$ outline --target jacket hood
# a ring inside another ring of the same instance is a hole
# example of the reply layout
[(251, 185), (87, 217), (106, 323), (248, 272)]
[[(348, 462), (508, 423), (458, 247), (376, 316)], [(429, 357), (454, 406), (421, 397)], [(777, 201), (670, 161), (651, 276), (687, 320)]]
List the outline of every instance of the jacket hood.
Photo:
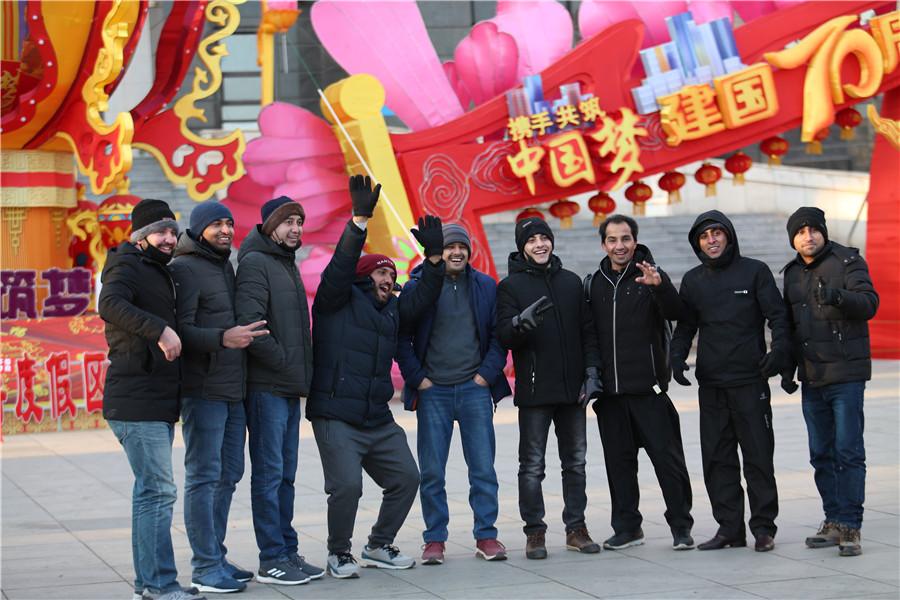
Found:
[(292, 251), (286, 250), (260, 231), (260, 226), (258, 225), (251, 229), (249, 233), (241, 244), (238, 254), (238, 261), (242, 260), (245, 256), (251, 252), (259, 252), (269, 254), (281, 258), (285, 258), (293, 262), (295, 259), (296, 250)]
[(538, 275), (542, 275), (546, 272), (555, 273), (562, 269), (562, 265), (561, 261), (557, 255), (552, 253), (546, 269), (539, 266), (526, 259), (522, 253), (517, 251), (510, 253), (508, 260), (508, 270), (509, 274), (521, 272), (526, 272)]
[[(655, 262), (651, 252), (645, 245), (638, 243), (636, 246), (634, 254), (629, 266), (636, 263), (645, 261), (655, 265)], [(605, 256), (600, 263), (600, 269), (609, 276), (613, 271), (610, 256)], [(641, 272), (637, 269), (635, 269), (636, 274)], [(628, 271), (629, 267), (626, 267), (626, 271)]]
[[(688, 236), (689, 242), (697, 257), (703, 264), (710, 265), (712, 261), (700, 248), (698, 238), (702, 227), (706, 222), (713, 221), (722, 224), (725, 228), (728, 235), (728, 245), (733, 248), (731, 254), (731, 258), (728, 262), (740, 256), (739, 244), (735, 229), (729, 218), (723, 213), (717, 210), (711, 210), (700, 214), (697, 218), (689, 231)], [(723, 254), (719, 259), (724, 258), (727, 254)], [(718, 258), (715, 262), (719, 262)]]
[(105, 280), (107, 274), (117, 267), (124, 264), (145, 261), (149, 263), (158, 264), (165, 269), (165, 265), (162, 264), (145, 255), (137, 246), (125, 240), (118, 246), (108, 250), (107, 256), (104, 268), (101, 274), (101, 283)]
[(217, 262), (222, 262), (228, 259), (229, 255), (220, 254), (206, 244), (200, 242), (194, 238), (189, 229), (180, 234), (178, 240), (173, 256), (175, 258), (186, 255), (196, 255)]

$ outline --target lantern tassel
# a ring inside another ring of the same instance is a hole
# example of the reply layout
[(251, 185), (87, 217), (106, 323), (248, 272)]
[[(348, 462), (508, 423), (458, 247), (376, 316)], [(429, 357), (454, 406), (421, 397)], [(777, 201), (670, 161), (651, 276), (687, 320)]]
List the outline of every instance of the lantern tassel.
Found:
[(806, 154), (816, 155), (820, 155), (823, 153), (821, 140), (814, 140), (806, 145)]
[(768, 158), (768, 164), (769, 166), (780, 165), (782, 164), (782, 160), (780, 156), (778, 155), (769, 155)]
[(573, 221), (571, 216), (565, 216), (560, 219), (561, 228), (564, 229), (570, 229), (572, 226)]
[(676, 189), (668, 193), (668, 204), (672, 205), (673, 204), (677, 204), (681, 202), (681, 197), (680, 190)]
[(733, 185), (737, 186), (738, 185), (745, 185), (745, 175), (742, 171), (741, 173), (736, 173), (734, 176), (733, 181)]
[(604, 219), (605, 215), (601, 213), (595, 213), (594, 217), (593, 218), (593, 227), (597, 228), (601, 224)]
[(714, 183), (709, 183), (711, 184), (706, 184), (705, 192), (705, 196), (708, 197), (712, 197), (716, 196), (716, 184)]
[(846, 128), (841, 128), (840, 135), (840, 139), (847, 141), (855, 139), (855, 129), (848, 127), (844, 127)]
[(638, 216), (644, 216), (646, 213), (646, 202), (635, 202), (633, 205), (633, 215)]

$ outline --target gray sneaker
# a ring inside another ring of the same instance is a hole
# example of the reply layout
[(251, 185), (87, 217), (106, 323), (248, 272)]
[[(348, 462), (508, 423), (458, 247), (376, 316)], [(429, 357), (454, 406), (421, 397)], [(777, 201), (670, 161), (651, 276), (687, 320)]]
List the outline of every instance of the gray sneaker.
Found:
[(267, 583), (279, 585), (298, 585), (308, 583), (311, 578), (305, 573), (289, 558), (283, 558), (275, 560), (262, 562), (257, 575), (257, 581), (261, 583)]
[(311, 579), (318, 579), (324, 576), (325, 572), (323, 569), (306, 562), (305, 557), (297, 554), (294, 554), (290, 559), (292, 563), (307, 575)]
[(813, 536), (807, 537), (805, 541), (806, 546), (810, 548), (820, 548), (838, 545), (841, 537), (841, 529), (839, 524), (823, 520), (817, 533)]
[(343, 552), (335, 554), (329, 554), (327, 560), (327, 570), (330, 576), (341, 579), (346, 578), (355, 578), (359, 577), (359, 566), (351, 553), (347, 552)]
[(206, 597), (199, 594), (195, 588), (184, 588), (164, 593), (154, 593), (149, 590), (145, 589), (142, 595), (143, 600), (206, 600)]
[(374, 549), (366, 545), (361, 553), (361, 561), (362, 566), (390, 569), (409, 569), (415, 565), (415, 561), (413, 558), (403, 555), (396, 546), (385, 544)]

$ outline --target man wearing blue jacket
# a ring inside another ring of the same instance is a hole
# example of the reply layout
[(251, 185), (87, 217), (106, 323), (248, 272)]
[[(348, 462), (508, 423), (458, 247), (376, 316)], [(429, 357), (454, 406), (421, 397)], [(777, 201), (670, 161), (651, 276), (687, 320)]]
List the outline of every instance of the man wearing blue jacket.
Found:
[[(476, 541), (476, 555), (488, 560), (505, 560), (506, 548), (497, 540), (498, 486), (494, 465), (495, 441), (493, 422), (494, 403), (512, 393), (503, 373), (507, 354), (496, 337), (496, 282), (468, 265), (471, 252), (470, 236), (460, 224), (443, 225), (443, 238), (438, 245), (420, 238), (428, 257), (441, 253), (444, 263), (443, 271), (427, 263), (414, 270), (400, 297), (400, 308), (403, 319), (397, 360), (405, 381), (403, 395), (406, 408), (417, 411), (418, 427), (417, 447), (421, 475), (420, 498), (425, 523), (423, 563), (433, 565), (443, 563), (449, 516), (445, 486), (446, 466), (454, 423), (458, 421), (470, 482), (469, 501), (474, 514), (473, 534)], [(420, 285), (426, 293), (411, 294)]]

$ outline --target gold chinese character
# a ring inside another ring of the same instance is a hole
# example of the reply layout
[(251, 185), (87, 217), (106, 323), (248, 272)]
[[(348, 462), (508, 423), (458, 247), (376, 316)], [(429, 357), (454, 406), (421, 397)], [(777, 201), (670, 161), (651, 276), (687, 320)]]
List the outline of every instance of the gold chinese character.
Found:
[(556, 123), (559, 128), (562, 129), (569, 125), (578, 126), (580, 123), (579, 115), (575, 106), (566, 104), (558, 107), (556, 111)]
[(538, 113), (531, 115), (530, 125), (531, 129), (538, 132), (538, 135), (544, 135), (548, 129), (553, 126), (553, 121), (549, 118), (549, 114), (546, 110)]
[(611, 173), (619, 172), (619, 177), (612, 189), (617, 189), (627, 182), (635, 172), (644, 172), (643, 167), (640, 163), (640, 150), (636, 138), (649, 135), (645, 128), (637, 126), (638, 118), (630, 109), (625, 108), (621, 110), (621, 119), (618, 124), (607, 115), (603, 115), (600, 129), (589, 136), (601, 144), (598, 153), (602, 157), (614, 152), (614, 158), (610, 167)]
[(544, 149), (539, 146), (528, 147), (524, 141), (519, 141), (520, 151), (514, 155), (506, 156), (512, 171), (515, 176), (526, 180), (527, 187), (533, 196), (535, 193), (534, 174), (538, 172), (540, 168), (540, 162), (545, 153)]
[(771, 68), (767, 63), (757, 63), (743, 70), (716, 78), (714, 82), (718, 105), (726, 127), (735, 128), (765, 119), (775, 115), (778, 111), (778, 101)]
[(886, 73), (892, 73), (896, 68), (900, 59), (900, 11), (895, 11), (884, 15), (875, 17), (870, 20), (871, 32), (880, 48), (884, 58), (884, 69)]
[(529, 118), (528, 116), (518, 116), (520, 117), (509, 118), (507, 127), (509, 138), (513, 141), (519, 141), (531, 137), (532, 133)]
[(599, 102), (599, 98), (593, 97), (580, 102), (579, 109), (581, 113), (582, 122), (593, 122), (604, 115), (604, 111), (600, 107)]
[(677, 146), (683, 141), (702, 138), (723, 131), (725, 127), (721, 113), (715, 101), (715, 94), (709, 86), (702, 84), (684, 87), (678, 92), (670, 95), (659, 97), (657, 101), (661, 108), (660, 113), (661, 124), (667, 135), (667, 143), (671, 146)]
[(549, 150), (549, 159), (552, 179), (559, 187), (569, 187), (581, 179), (595, 184), (595, 174), (585, 142), (580, 131), (573, 131), (553, 137), (546, 145)]

